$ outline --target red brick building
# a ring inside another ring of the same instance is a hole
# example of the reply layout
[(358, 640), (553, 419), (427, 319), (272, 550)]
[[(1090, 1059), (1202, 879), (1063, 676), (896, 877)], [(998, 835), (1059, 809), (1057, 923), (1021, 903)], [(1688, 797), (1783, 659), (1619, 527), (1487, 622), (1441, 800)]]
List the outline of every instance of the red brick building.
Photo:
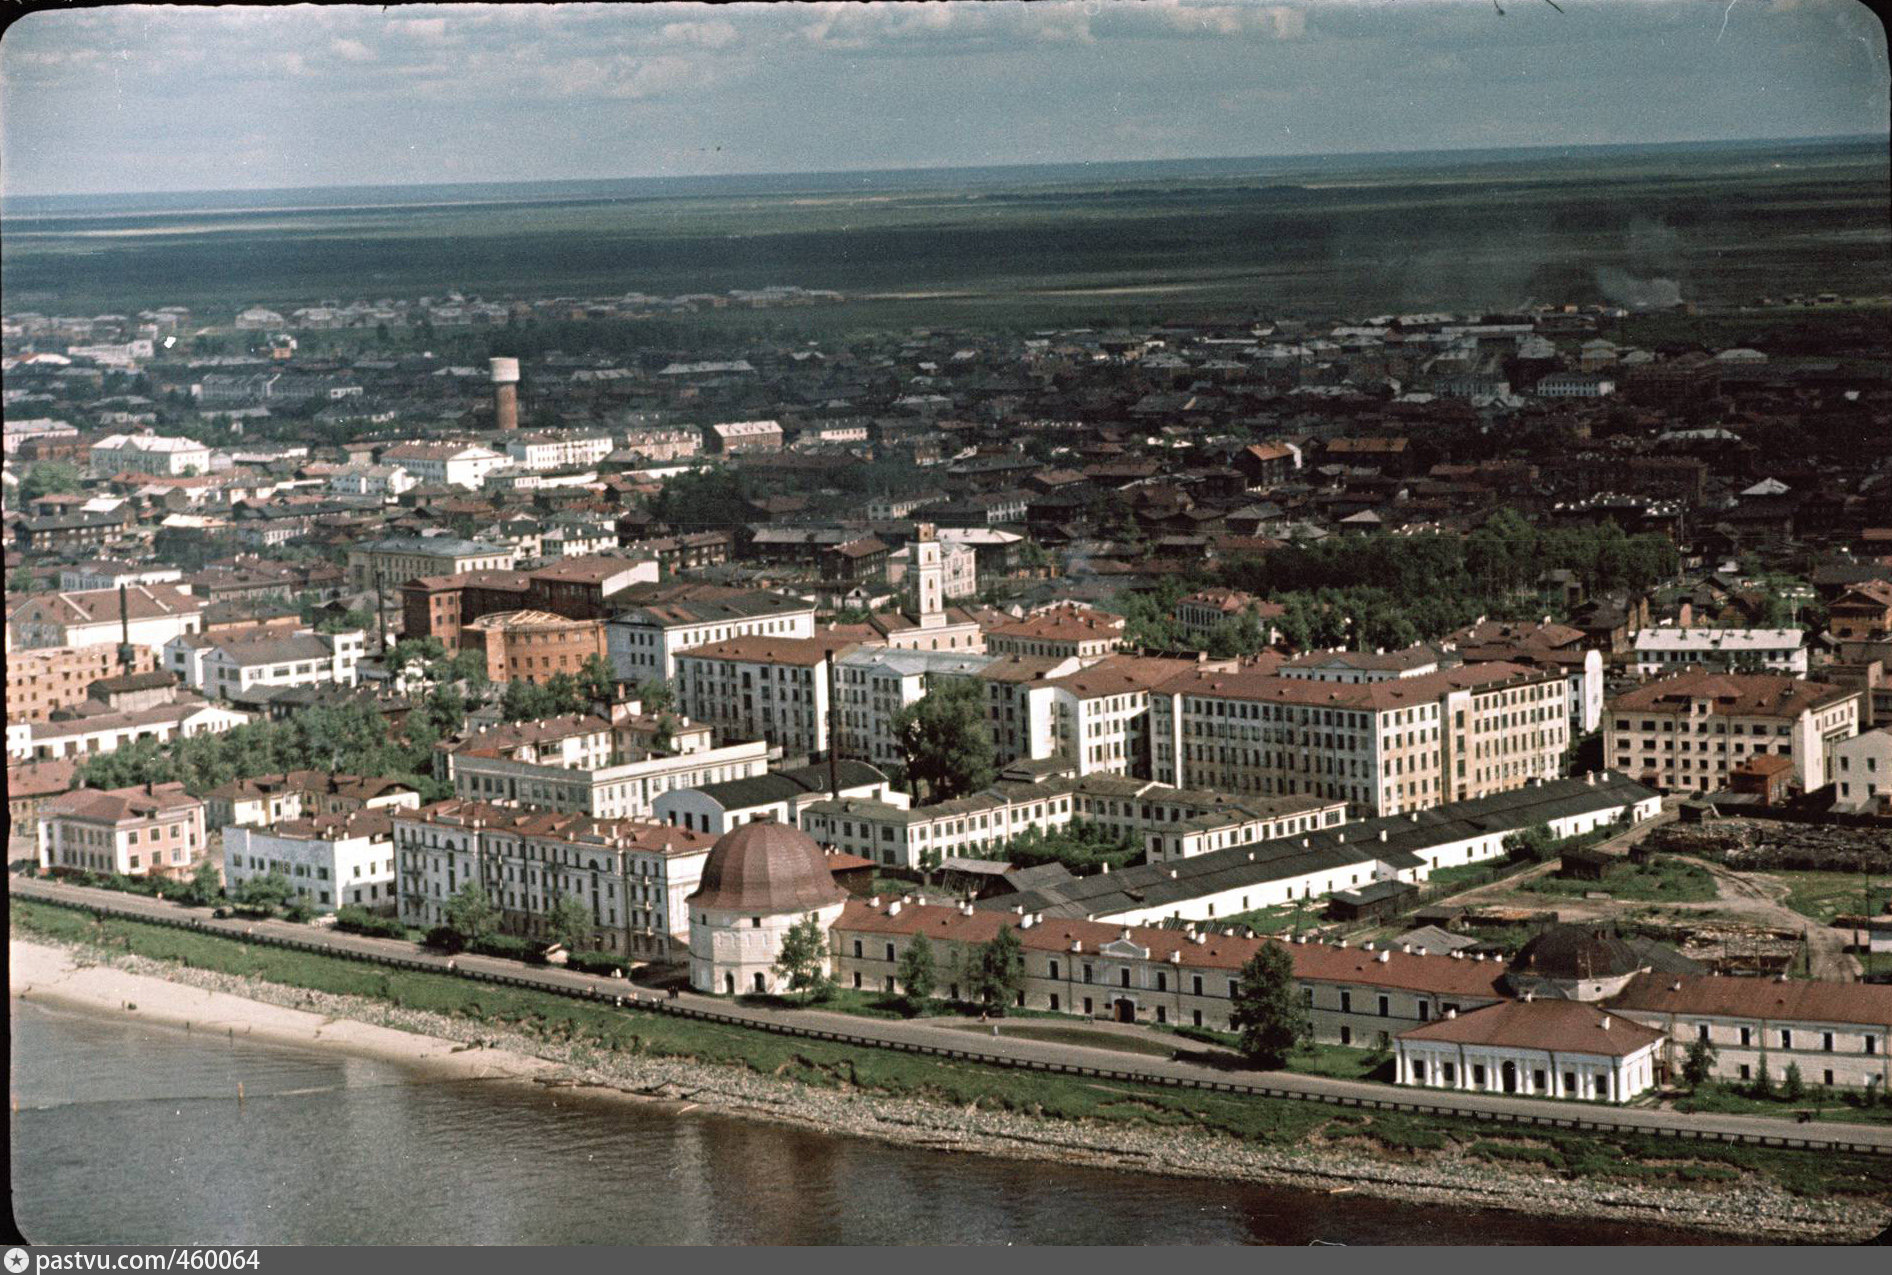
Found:
[(487, 615), (463, 625), (459, 635), (463, 649), (484, 653), (488, 678), (496, 683), (518, 680), (541, 684), (560, 673), (576, 676), (592, 656), (608, 659), (603, 622), (597, 619), (570, 619), (544, 611), (524, 610)]

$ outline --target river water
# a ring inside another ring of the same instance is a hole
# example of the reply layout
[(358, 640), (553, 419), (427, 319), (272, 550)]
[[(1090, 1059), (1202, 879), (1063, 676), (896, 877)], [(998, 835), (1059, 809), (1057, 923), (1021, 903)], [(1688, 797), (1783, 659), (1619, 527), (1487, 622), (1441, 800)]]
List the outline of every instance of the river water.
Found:
[(225, 1040), (13, 1000), (12, 1192), (16, 1221), (28, 1238), (41, 1243), (853, 1244), (1420, 1243), (1692, 1243), (1704, 1238), (1653, 1227), (1565, 1221), (944, 1153), (559, 1092), (524, 1093), (473, 1083), (435, 1081), (395, 1064), (302, 1049)]

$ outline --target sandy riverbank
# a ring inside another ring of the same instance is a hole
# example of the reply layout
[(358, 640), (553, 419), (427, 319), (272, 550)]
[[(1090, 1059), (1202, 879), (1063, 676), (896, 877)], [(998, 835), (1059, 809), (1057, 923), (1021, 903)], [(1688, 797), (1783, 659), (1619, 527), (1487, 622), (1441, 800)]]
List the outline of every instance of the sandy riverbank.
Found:
[(1780, 1241), (1860, 1240), (1881, 1231), (1892, 1209), (1885, 1201), (1803, 1199), (1758, 1182), (1701, 1191), (1542, 1178), (1477, 1162), (1394, 1163), (1331, 1149), (1262, 1147), (1217, 1134), (1169, 1128), (1094, 1125), (875, 1094), (816, 1088), (742, 1068), (639, 1055), (611, 1054), (361, 998), (319, 993), (92, 948), (14, 939), (10, 943), (10, 994), (96, 1012), (128, 1014), (172, 1027), (300, 1047), (342, 1051), (399, 1063), (433, 1079), (566, 1088), (607, 1101), (662, 1101), (821, 1131), (944, 1150), (1073, 1163), (1122, 1170), (1374, 1195), (1417, 1203), (1625, 1221)]

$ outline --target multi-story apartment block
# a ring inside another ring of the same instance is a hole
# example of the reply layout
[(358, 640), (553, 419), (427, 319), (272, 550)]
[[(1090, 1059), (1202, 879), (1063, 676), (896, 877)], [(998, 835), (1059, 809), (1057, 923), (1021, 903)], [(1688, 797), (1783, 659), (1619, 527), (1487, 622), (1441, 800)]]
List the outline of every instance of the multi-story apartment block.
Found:
[(224, 887), (233, 893), (249, 880), (276, 872), (289, 881), (299, 899), (316, 912), (331, 912), (343, 905), (357, 905), (379, 912), (394, 912), (396, 899), (391, 813), (384, 809), (362, 809), (347, 813), (309, 816), (263, 826), (233, 825), (222, 829)]
[(358, 544), (348, 549), (348, 583), (355, 589), (373, 589), (377, 584), (394, 589), (417, 577), (452, 575), (457, 573), (510, 570), (515, 564), (515, 552), (509, 547), (448, 536), (400, 536)]
[(249, 721), (250, 715), (188, 696), (171, 703), (133, 710), (87, 715), (65, 721), (9, 722), (7, 729), (8, 757), (17, 760), (45, 760), (78, 757), (106, 753), (147, 738), (162, 741), (202, 734), (221, 734)]
[(1355, 813), (1381, 815), (1417, 810), (1511, 789), (1560, 775), (1569, 739), (1568, 687), (1562, 673), (1493, 662), (1377, 681), (1325, 681), (1255, 672), (1190, 671), (1154, 689), (1151, 708), (1152, 776), (1161, 782), (1248, 795), (1318, 795), (1345, 800)]
[(539, 472), (570, 467), (592, 466), (602, 461), (613, 449), (613, 441), (609, 434), (600, 432), (573, 431), (517, 434), (506, 441), (506, 453), (510, 462), (526, 470)]
[(89, 462), (94, 474), (108, 476), (124, 473), (143, 474), (171, 477), (193, 472), (200, 475), (209, 474), (211, 465), (211, 448), (188, 438), (172, 438), (145, 433), (133, 435), (115, 434), (92, 444)]
[(56, 647), (8, 652), (6, 659), (6, 703), (9, 722), (40, 722), (48, 720), (54, 710), (85, 702), (95, 681), (126, 675), (151, 672), (154, 667), (154, 653), (144, 646), (131, 647), (131, 664), (121, 661), (118, 646), (100, 644), (76, 648)]
[(943, 679), (971, 678), (992, 661), (993, 657), (959, 652), (898, 650), (876, 646), (863, 646), (836, 657), (836, 672), (839, 696), (835, 746), (843, 756), (861, 758), (876, 764), (898, 763), (903, 756), (893, 731), (893, 718), (902, 709), (916, 702)]
[(228, 699), (259, 688), (322, 685), (354, 686), (358, 679), (357, 665), (365, 653), (366, 635), (361, 629), (326, 634), (308, 630), (288, 634), (266, 629), (210, 634), (187, 634), (174, 639), (164, 647), (163, 665), (186, 685), (210, 698)]
[(607, 650), (619, 679), (635, 684), (648, 680), (670, 681), (676, 677), (678, 653), (736, 638), (811, 639), (815, 634), (813, 603), (773, 592), (718, 589), (692, 589), (686, 597), (631, 608), (612, 618), (607, 627)]
[(711, 451), (726, 455), (753, 452), (766, 452), (781, 451), (783, 443), (783, 432), (779, 424), (772, 420), (756, 420), (719, 424), (706, 427), (704, 437)]
[(596, 619), (574, 620), (542, 611), (526, 610), (488, 614), (463, 626), (459, 645), (484, 657), (487, 678), (494, 682), (523, 681), (541, 684), (560, 674), (576, 676), (590, 659), (605, 657), (604, 624)]
[(1807, 792), (1831, 782), (1830, 754), (1834, 745), (1858, 733), (1863, 692), (1778, 674), (1728, 674), (1698, 670), (1675, 675), (1625, 693), (1609, 702), (1605, 732), (1605, 757), (1610, 767), (1637, 776), (1645, 783), (1672, 791), (1717, 791), (1727, 786), (1729, 771), (1751, 757), (1771, 753), (1792, 757), (1795, 781)]
[(1639, 630), (1635, 637), (1636, 674), (1645, 678), (1659, 676), (1693, 665), (1730, 672), (1772, 672), (1804, 677), (1808, 671), (1807, 633), (1801, 629), (1736, 629), (1651, 627)]
[(416, 807), (419, 803), (419, 792), (403, 781), (389, 777), (348, 775), (306, 770), (234, 780), (205, 793), (209, 827), (221, 829), (236, 825), (269, 826), (284, 822), (348, 814), (361, 810), (383, 810), (393, 807)]
[(756, 636), (734, 638), (685, 651), (678, 656), (674, 685), (678, 707), (694, 720), (714, 726), (725, 739), (762, 739), (787, 754), (825, 754), (829, 746), (829, 657), (853, 648), (854, 642), (829, 638), (781, 638)]
[(1448, 636), (1447, 641), (1465, 663), (1507, 662), (1526, 666), (1562, 669), (1569, 684), (1570, 719), (1573, 732), (1589, 733), (1600, 729), (1605, 689), (1603, 652), (1587, 647), (1582, 630), (1549, 622), (1520, 624), (1482, 620)]
[(406, 443), (387, 448), (378, 458), (378, 463), (400, 467), (423, 484), (433, 484), (478, 489), (488, 473), (509, 464), (508, 458), (483, 446), (457, 443)]
[(701, 451), (703, 438), (698, 430), (687, 428), (646, 427), (630, 429), (625, 436), (625, 450), (647, 461), (668, 461), (693, 457)]
[(1121, 645), (1125, 622), (1123, 618), (1076, 604), (1061, 604), (1015, 621), (990, 628), (986, 630), (986, 652), (995, 655), (1021, 655), (1059, 658), (1099, 656), (1116, 651)]
[(803, 810), (801, 827), (824, 845), (890, 866), (917, 869), (925, 856), (988, 858), (1025, 831), (1057, 831), (1076, 821), (1092, 822), (1124, 838), (1142, 843), (1151, 859), (1191, 856), (1232, 844), (1266, 840), (1342, 821), (1345, 807), (1311, 798), (1260, 799), (1239, 803), (1211, 794), (1170, 789), (1152, 783), (1099, 774), (1037, 782), (1000, 782), (964, 798), (918, 807), (871, 797), (816, 801)]
[(184, 573), (182, 568), (151, 563), (114, 562), (109, 560), (95, 559), (76, 563), (61, 568), (59, 586), (60, 590), (77, 592), (115, 590), (121, 585), (156, 584), (174, 584), (182, 580)]
[(110, 790), (79, 789), (47, 801), (39, 810), (39, 863), (42, 868), (137, 876), (157, 874), (187, 874), (205, 846), (204, 803), (186, 793), (181, 782)]
[(416, 927), (441, 925), (449, 900), (468, 883), (478, 883), (500, 910), (504, 932), (531, 938), (547, 938), (549, 918), (560, 897), (575, 897), (590, 907), (594, 948), (623, 957), (662, 961), (678, 960), (688, 950), (688, 911), (682, 902), (698, 886), (714, 838), (673, 826), (625, 818), (595, 818), (577, 814), (529, 811), (466, 800), (452, 800), (393, 814), (400, 919)]
[(999, 764), (1051, 758), (1058, 750), (1058, 739), (1053, 680), (1080, 670), (1087, 662), (1073, 656), (1061, 658), (1013, 655), (996, 658), (977, 673), (986, 695), (988, 720)]
[(1832, 778), (1837, 787), (1836, 802), (1838, 808), (1880, 812), (1892, 803), (1892, 726), (1882, 726), (1838, 743), (1833, 748)]
[(456, 797), (490, 803), (521, 805), (600, 818), (650, 818), (654, 800), (663, 793), (762, 774), (768, 769), (768, 744), (760, 739), (712, 747), (710, 729), (691, 720), (635, 718), (613, 724), (597, 717), (564, 717), (481, 729), (442, 747)]

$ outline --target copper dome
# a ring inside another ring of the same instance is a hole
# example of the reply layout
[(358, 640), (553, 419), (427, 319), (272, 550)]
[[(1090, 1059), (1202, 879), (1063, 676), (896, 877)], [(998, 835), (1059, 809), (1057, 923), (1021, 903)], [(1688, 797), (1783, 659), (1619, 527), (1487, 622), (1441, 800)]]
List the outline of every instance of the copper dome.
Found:
[(698, 890), (685, 901), (690, 907), (774, 914), (811, 911), (844, 901), (846, 894), (834, 881), (821, 848), (809, 835), (793, 827), (773, 821), (755, 821), (738, 827), (719, 838), (707, 858)]

